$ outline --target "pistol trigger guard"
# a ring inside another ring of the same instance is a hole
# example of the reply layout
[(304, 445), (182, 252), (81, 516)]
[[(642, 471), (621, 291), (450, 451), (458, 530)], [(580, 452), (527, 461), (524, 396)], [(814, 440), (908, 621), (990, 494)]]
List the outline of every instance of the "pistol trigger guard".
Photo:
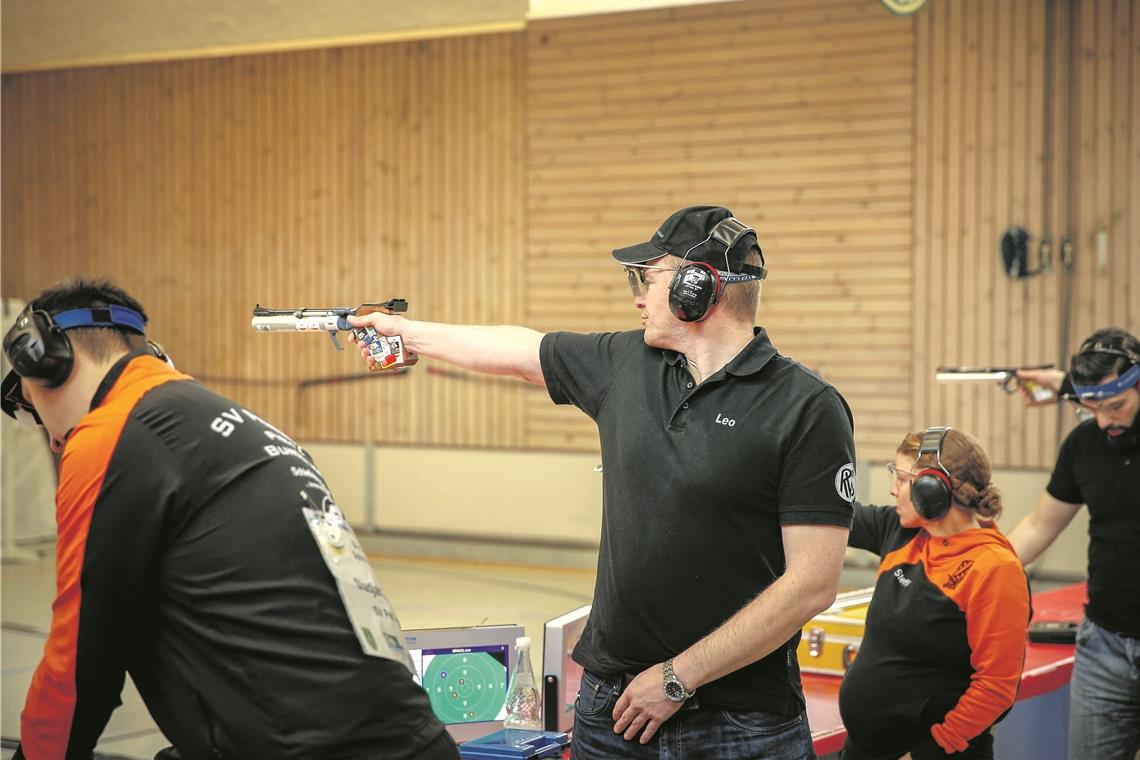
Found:
[(339, 342), (336, 335), (336, 331), (331, 330), (327, 332), (334, 346), (337, 351), (341, 351), (344, 349)]

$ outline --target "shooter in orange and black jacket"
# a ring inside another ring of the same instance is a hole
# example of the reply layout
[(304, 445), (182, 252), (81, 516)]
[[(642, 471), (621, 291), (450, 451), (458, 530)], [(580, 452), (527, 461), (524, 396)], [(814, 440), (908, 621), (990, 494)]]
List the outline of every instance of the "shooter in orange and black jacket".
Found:
[(914, 760), (949, 757), (962, 760), (993, 757), (992, 727), (1014, 703), (1023, 668), (1030, 607), (1028, 583), (1017, 556), (993, 522), (1001, 512), (1000, 496), (990, 480), (990, 461), (976, 439), (955, 429), (936, 428), (909, 436), (899, 446), (895, 463), (889, 465), (896, 508), (857, 504), (848, 545), (877, 553), (881, 560), (861, 647), (840, 688), (840, 711), (848, 733), (843, 755), (846, 760), (894, 759), (909, 753)]
[[(21, 745), (15, 757), (31, 760), (88, 759), (119, 700), (126, 672), (130, 674), (151, 715), (183, 760), (364, 760), (458, 760), (458, 750), (430, 709), (427, 693), (417, 684), (393, 614), (383, 626), (344, 599), (336, 571), (323, 560), (323, 542), (358, 550), (315, 463), (287, 436), (239, 404), (214, 393), (146, 351), (142, 306), (110, 283), (81, 281), (45, 291), (19, 316), (3, 342), (14, 371), (3, 383), (3, 411), (41, 422), (62, 455), (57, 496), (57, 590), (45, 653), (31, 680), (21, 719)], [(367, 563), (337, 553), (337, 567), (355, 567), (353, 580), (376, 588), (369, 605), (387, 605)], [(376, 645), (391, 635), (397, 648)]]

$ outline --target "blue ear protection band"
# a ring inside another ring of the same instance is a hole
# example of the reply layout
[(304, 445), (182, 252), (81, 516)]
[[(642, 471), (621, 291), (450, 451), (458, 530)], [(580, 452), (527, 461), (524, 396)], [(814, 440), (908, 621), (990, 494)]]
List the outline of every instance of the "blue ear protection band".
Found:
[(73, 356), (71, 344), (66, 331), (77, 328), (100, 327), (123, 329), (145, 336), (145, 323), (142, 314), (130, 308), (119, 305), (99, 306), (66, 310), (53, 315), (28, 305), (21, 313), (4, 337), (3, 348), (14, 370), (22, 377), (40, 381), (49, 387), (56, 387), (64, 381), (70, 371)]
[(1140, 364), (1133, 364), (1128, 370), (1113, 380), (1094, 386), (1081, 386), (1073, 384), (1075, 395), (1079, 400), (1098, 400), (1117, 395), (1135, 386), (1140, 380)]
[(141, 315), (132, 309), (117, 305), (111, 305), (106, 307), (97, 307), (76, 309), (63, 312), (53, 315), (52, 319), (62, 330), (66, 330), (80, 327), (124, 327), (145, 335), (145, 326)]

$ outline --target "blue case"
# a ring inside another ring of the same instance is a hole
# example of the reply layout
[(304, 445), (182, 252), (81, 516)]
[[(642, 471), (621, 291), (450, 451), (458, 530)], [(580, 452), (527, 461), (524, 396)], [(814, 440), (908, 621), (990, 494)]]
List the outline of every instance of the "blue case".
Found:
[(465, 742), (459, 746), (460, 756), (463, 760), (529, 760), (533, 758), (558, 758), (569, 743), (568, 733), (520, 729), (503, 729), (487, 736)]

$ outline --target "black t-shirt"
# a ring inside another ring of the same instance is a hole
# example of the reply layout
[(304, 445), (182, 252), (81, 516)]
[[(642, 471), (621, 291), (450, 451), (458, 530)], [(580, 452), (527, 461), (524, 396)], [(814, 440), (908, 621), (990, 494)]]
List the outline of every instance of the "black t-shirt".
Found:
[(1114, 632), (1140, 639), (1140, 593), (1136, 590), (1140, 575), (1140, 448), (1113, 448), (1092, 419), (1077, 426), (1063, 441), (1047, 490), (1055, 499), (1072, 504), (1087, 504), (1089, 511), (1088, 586), (1089, 600), (1086, 613), (1096, 624)]
[[(852, 419), (845, 401), (833, 387), (794, 361), (778, 354), (760, 327), (751, 343), (730, 363), (696, 386), (681, 355), (645, 346), (642, 331), (600, 334), (551, 333), (542, 340), (541, 362), (549, 393), (557, 404), (573, 403), (598, 423), (604, 472), (604, 503), (598, 573), (591, 615), (573, 658), (587, 669), (605, 675), (636, 673), (676, 655), (712, 631), (771, 584), (785, 569), (781, 524), (850, 525), (854, 487)], [(799, 634), (761, 660), (700, 688), (700, 703), (743, 709), (793, 713), (803, 705), (796, 655)]]

